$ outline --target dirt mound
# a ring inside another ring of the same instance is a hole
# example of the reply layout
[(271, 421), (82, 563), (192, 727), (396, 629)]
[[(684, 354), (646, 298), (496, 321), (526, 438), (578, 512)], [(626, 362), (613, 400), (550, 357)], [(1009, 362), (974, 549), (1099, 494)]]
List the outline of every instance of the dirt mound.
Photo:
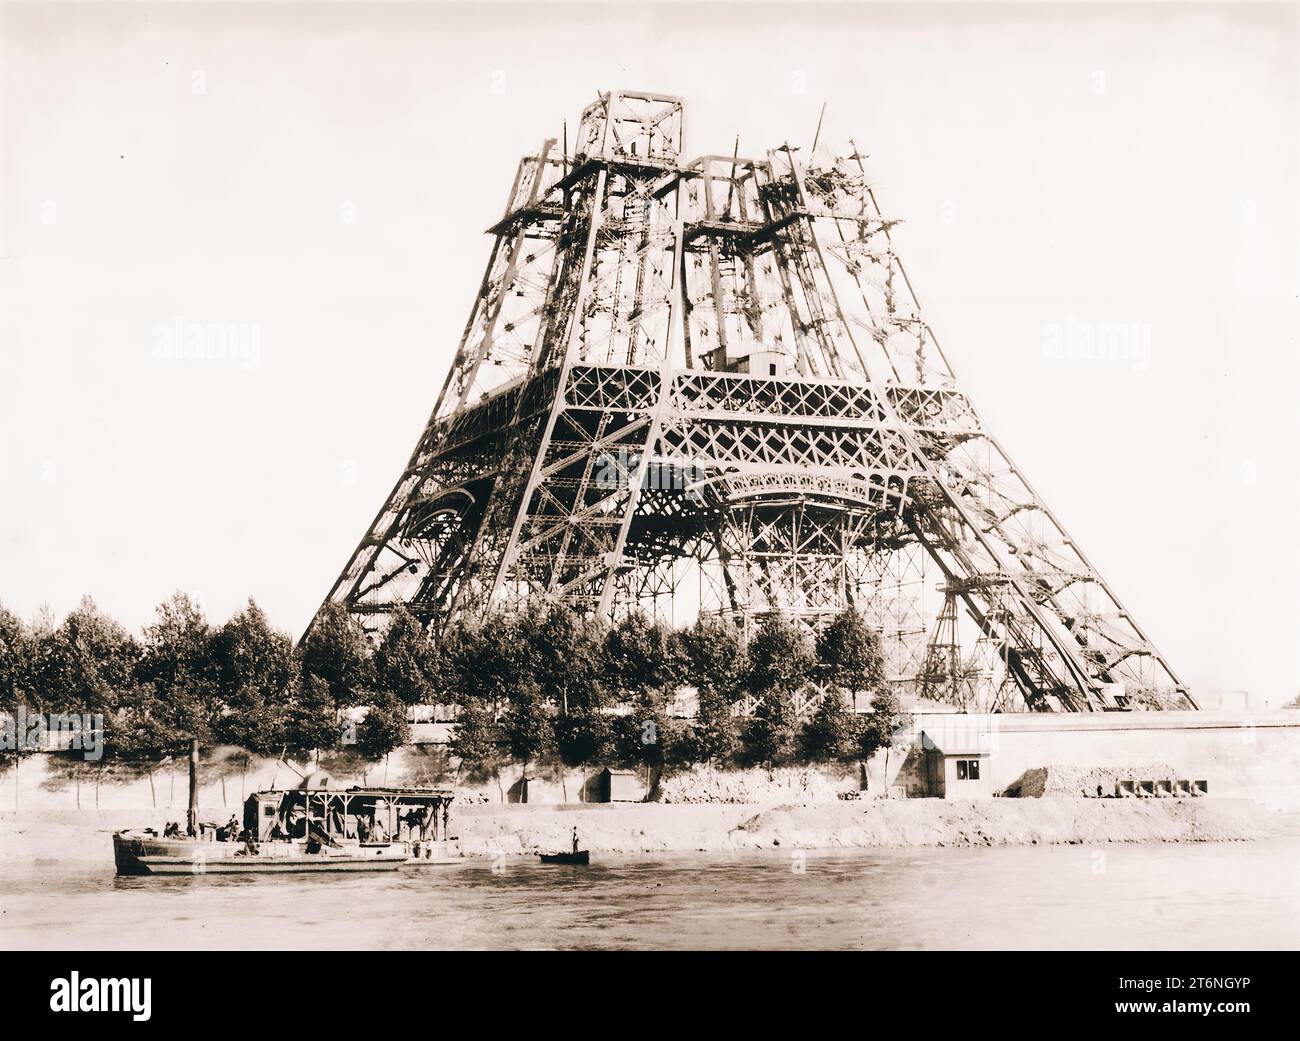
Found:
[(1168, 763), (1096, 767), (1062, 766), (1039, 767), (1027, 770), (1003, 791), (1006, 797), (1033, 798), (1048, 796), (1096, 796), (1099, 786), (1105, 796), (1115, 795), (1117, 781), (1133, 779), (1148, 780), (1179, 778), (1185, 776)]

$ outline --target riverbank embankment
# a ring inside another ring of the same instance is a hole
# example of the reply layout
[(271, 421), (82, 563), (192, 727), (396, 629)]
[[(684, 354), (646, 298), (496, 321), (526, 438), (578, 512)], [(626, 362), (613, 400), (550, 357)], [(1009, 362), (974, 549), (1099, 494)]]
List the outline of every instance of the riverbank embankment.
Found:
[[(452, 829), (467, 856), (515, 856), (568, 847), (575, 826), (583, 846), (595, 853), (618, 853), (895, 847), (959, 847), (968, 846), (1243, 841), (1300, 833), (1300, 815), (1269, 810), (1249, 801), (1226, 799), (1048, 799), (949, 800), (887, 800), (772, 806), (732, 804), (664, 805), (655, 803), (553, 806), (467, 806), (458, 813)], [(79, 821), (65, 815), (59, 822), (0, 815), (0, 863), (53, 861), (112, 867), (111, 831), (122, 822), (107, 822), (90, 812)]]

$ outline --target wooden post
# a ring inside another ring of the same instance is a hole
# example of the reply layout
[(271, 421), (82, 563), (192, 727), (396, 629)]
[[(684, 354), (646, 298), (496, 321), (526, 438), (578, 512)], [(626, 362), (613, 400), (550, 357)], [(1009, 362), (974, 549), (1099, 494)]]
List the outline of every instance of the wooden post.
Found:
[(187, 820), (188, 833), (193, 837), (198, 837), (198, 784), (199, 742), (197, 737), (191, 739), (189, 758), (189, 796)]

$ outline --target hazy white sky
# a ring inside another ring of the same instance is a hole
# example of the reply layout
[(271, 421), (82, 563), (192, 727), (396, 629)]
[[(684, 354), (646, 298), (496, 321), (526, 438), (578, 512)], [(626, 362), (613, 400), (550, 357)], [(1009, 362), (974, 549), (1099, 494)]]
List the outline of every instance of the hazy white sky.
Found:
[[(45, 602), (61, 614), (86, 593), (132, 626), (177, 587), (197, 594), (218, 621), (253, 594), (280, 626), (297, 634), (320, 602), (414, 445), (462, 329), (518, 158), (575, 117), (598, 89), (625, 87), (685, 95), (687, 152), (758, 151), (786, 140), (809, 143), (823, 100), (829, 104), (824, 136), (865, 150), (882, 205), (905, 219), (896, 240), (933, 325), (990, 426), (1192, 687), (1241, 687), (1289, 698), (1300, 686), (1300, 376), (1297, 331), (1297, 20), (1294, 6), (1039, 5), (380, 5), (0, 4), (0, 496), (0, 601), (26, 615)], [(258, 339), (243, 361), (162, 358), (176, 323), (242, 323)], [(1053, 347), (1060, 332), (1092, 323), (1133, 323), (1150, 348), (1126, 360), (1062, 359)]]

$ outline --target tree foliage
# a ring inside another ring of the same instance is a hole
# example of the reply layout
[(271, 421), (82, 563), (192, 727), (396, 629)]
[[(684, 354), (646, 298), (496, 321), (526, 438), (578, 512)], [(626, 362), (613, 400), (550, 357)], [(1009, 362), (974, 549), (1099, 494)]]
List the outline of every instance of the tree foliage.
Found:
[(225, 712), (215, 723), (213, 737), (219, 743), (239, 745), (262, 755), (274, 754), (288, 742), (290, 704), (299, 678), (299, 668), (290, 637), (272, 629), (262, 610), (250, 599), (245, 609), (237, 613), (214, 633), (211, 640), (211, 662), (215, 683), (225, 703)]
[(373, 685), (370, 644), (360, 624), (338, 603), (331, 601), (322, 608), (301, 647), (302, 668), (304, 672), (321, 678), (327, 683), (337, 707), (346, 707), (363, 703), (366, 695)]
[[(709, 615), (680, 630), (635, 612), (610, 625), (554, 604), (447, 623), (431, 638), (417, 617), (399, 608), (377, 647), (341, 605), (326, 605), (299, 649), (253, 601), (215, 628), (191, 599), (178, 592), (161, 605), (138, 639), (86, 599), (59, 623), (46, 615), (28, 624), (0, 606), (0, 708), (104, 713), (106, 755), (126, 759), (157, 759), (183, 751), (190, 739), (239, 745), (259, 754), (304, 756), (341, 747), (340, 712), (358, 705), (369, 710), (345, 738), (365, 757), (376, 759), (411, 739), (407, 708), (414, 704), (455, 704), (460, 708), (449, 751), (463, 765), (495, 765), (505, 754), (529, 764), (553, 755), (570, 766), (627, 765), (655, 768), (697, 762), (784, 762), (799, 753), (814, 761), (868, 755), (892, 745), (906, 721), (882, 675), (878, 637), (850, 610), (834, 620), (813, 642), (797, 622), (773, 615), (746, 642), (739, 627)], [(814, 679), (833, 688), (802, 728), (795, 716), (795, 701)], [(672, 717), (671, 707), (681, 686), (696, 687), (698, 711), (688, 722)], [(839, 692), (872, 694), (872, 711), (859, 717), (846, 709)], [(736, 703), (751, 695), (757, 706), (751, 717), (737, 718)]]
[(685, 746), (683, 750), (688, 761), (714, 763), (725, 762), (731, 759), (735, 752), (738, 740), (736, 723), (730, 702), (711, 688), (701, 687), (699, 691), (697, 713), (684, 738)]
[(756, 697), (762, 698), (772, 692), (791, 694), (805, 686), (814, 678), (815, 656), (810, 638), (798, 623), (779, 614), (772, 614), (761, 623), (749, 643), (744, 688)]
[(519, 616), (517, 637), (529, 651), (532, 679), (553, 699), (562, 716), (572, 712), (589, 713), (603, 707), (605, 690), (602, 682), (605, 656), (605, 626), (564, 606), (551, 605), (533, 609)]
[(794, 697), (813, 678), (815, 661), (811, 640), (798, 624), (776, 613), (763, 621), (750, 641), (744, 688), (759, 701), (743, 732), (744, 743), (751, 760), (772, 766), (787, 759), (794, 749), (797, 732)]
[(27, 626), (19, 617), (0, 605), (0, 710), (13, 711), (20, 705), (32, 703), (34, 693), (29, 688), (32, 675), (35, 650), (35, 641)]
[(874, 695), (870, 712), (862, 722), (857, 737), (858, 751), (862, 758), (868, 758), (882, 748), (887, 753), (900, 744), (902, 734), (911, 726), (912, 718), (910, 714), (903, 711), (899, 697), (893, 687), (885, 686)]
[(300, 673), (292, 691), (286, 710), (284, 745), (287, 754), (303, 757), (313, 752), (333, 751), (340, 747), (341, 730), (333, 694), (327, 682), (318, 676), (306, 673)]
[(100, 611), (88, 595), (76, 609), (69, 613), (58, 627), (37, 637), (34, 647), (29, 648), (29, 663), (35, 671), (25, 691), (35, 701), (31, 708), (62, 712), (114, 711), (135, 687), (135, 671), (141, 648), (120, 624)]
[(422, 623), (404, 606), (398, 606), (388, 629), (373, 656), (372, 669), (375, 689), (393, 696), (407, 705), (428, 704), (436, 700), (441, 684), (443, 671), (437, 646), (429, 638)]
[(805, 725), (800, 736), (804, 756), (811, 761), (835, 761), (854, 755), (858, 728), (857, 717), (846, 706), (837, 688), (826, 691), (822, 700)]
[(681, 643), (687, 675), (691, 677), (703, 699), (707, 695), (719, 702), (730, 705), (742, 695), (742, 684), (748, 668), (747, 649), (740, 630), (730, 622), (713, 616), (703, 616), (681, 633)]
[(490, 764), (496, 759), (498, 728), (486, 705), (478, 698), (466, 698), (462, 703), (448, 746), (449, 753), (460, 760), (462, 765), (481, 766)]
[(584, 710), (557, 717), (553, 723), (556, 750), (562, 762), (570, 766), (594, 765), (607, 761), (613, 753), (615, 742), (615, 726), (613, 718), (601, 711)]
[(365, 716), (357, 727), (356, 742), (357, 751), (366, 759), (372, 761), (380, 759), (410, 740), (410, 726), (407, 720), (406, 706), (392, 694), (386, 692), (376, 695)]
[(856, 709), (860, 692), (877, 692), (884, 686), (884, 663), (878, 634), (866, 624), (852, 606), (831, 621), (818, 635), (816, 643), (817, 656), (822, 678), (829, 685), (841, 688), (849, 694)]
[(642, 613), (634, 613), (622, 619), (610, 629), (605, 640), (604, 653), (607, 686), (615, 699), (648, 705), (661, 703), (688, 675), (687, 656), (681, 635), (658, 620), (651, 621)]
[(541, 686), (530, 677), (520, 677), (510, 691), (509, 706), (500, 721), (503, 738), (512, 756), (526, 765), (549, 754), (554, 746), (554, 733), (551, 720), (551, 711)]
[(151, 690), (143, 715), (157, 728), (153, 740), (145, 743), (179, 751), (183, 744), (196, 737), (203, 744), (212, 743), (214, 731), (229, 707), (218, 683), (212, 654), (213, 632), (198, 606), (185, 594), (177, 593), (158, 606), (155, 622), (145, 627), (143, 647), (138, 670), (140, 681)]

